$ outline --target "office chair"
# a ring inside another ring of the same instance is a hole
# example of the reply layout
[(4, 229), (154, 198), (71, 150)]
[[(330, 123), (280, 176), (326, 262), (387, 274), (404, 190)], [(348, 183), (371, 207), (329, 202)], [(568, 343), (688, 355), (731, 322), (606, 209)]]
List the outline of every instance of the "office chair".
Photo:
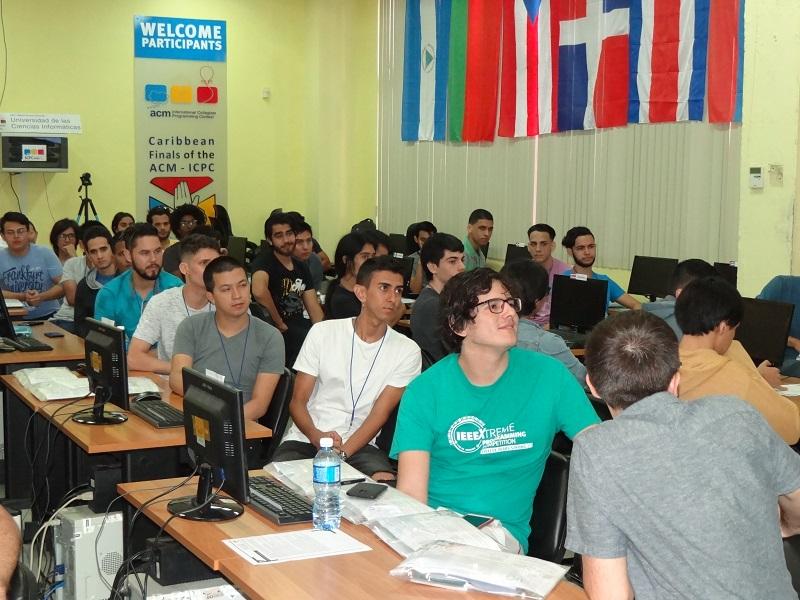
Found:
[(275, 390), (267, 412), (259, 419), (259, 423), (272, 429), (272, 437), (264, 444), (262, 456), (265, 463), (270, 462), (273, 454), (280, 443), (288, 423), (289, 415), (289, 405), (292, 395), (294, 379), (294, 374), (289, 368), (284, 368), (284, 372), (281, 376)]
[(20, 561), (12, 577), (8, 592), (8, 600), (39, 600), (42, 596), (42, 590), (31, 570)]
[(792, 585), (795, 590), (800, 592), (800, 535), (796, 535), (791, 537), (783, 539), (783, 544), (786, 564), (792, 580)]
[(569, 457), (551, 450), (533, 503), (533, 509), (528, 555), (552, 562), (559, 563), (563, 561), (565, 553), (566, 523), (566, 511), (569, 468)]

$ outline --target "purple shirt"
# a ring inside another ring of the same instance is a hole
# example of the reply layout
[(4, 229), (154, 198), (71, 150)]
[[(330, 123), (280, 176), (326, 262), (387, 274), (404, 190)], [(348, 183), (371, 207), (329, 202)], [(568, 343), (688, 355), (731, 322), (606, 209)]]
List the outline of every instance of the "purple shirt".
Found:
[[(533, 321), (538, 324), (543, 326), (549, 324), (549, 319), (551, 303), (551, 294), (549, 291), (540, 309), (535, 315)], [(551, 289), (552, 287), (554, 276), (562, 273), (571, 267), (567, 264), (552, 256), (552, 263), (548, 273), (548, 284)]]

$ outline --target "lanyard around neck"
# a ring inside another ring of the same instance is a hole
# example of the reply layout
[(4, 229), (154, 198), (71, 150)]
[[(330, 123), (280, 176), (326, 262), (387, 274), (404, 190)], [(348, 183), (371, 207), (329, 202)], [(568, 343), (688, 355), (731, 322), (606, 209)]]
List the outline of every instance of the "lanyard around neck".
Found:
[(241, 360), (238, 379), (234, 379), (233, 371), (231, 365), (221, 332), (215, 318), (214, 319), (215, 327), (217, 331), (229, 373), (231, 377), (231, 380), (236, 388), (241, 390), (241, 386), (240, 384), (242, 376), (244, 363), (246, 358), (246, 353), (249, 336), (250, 326), (250, 317), (248, 314), (248, 321), (244, 345)]

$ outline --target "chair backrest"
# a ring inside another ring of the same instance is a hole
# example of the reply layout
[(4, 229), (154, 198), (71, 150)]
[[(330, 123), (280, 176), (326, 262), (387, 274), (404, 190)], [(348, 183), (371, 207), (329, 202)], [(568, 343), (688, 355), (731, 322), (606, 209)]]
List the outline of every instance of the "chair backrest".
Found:
[(43, 591), (37, 581), (35, 576), (26, 565), (20, 561), (12, 577), (7, 595), (8, 600), (39, 600), (42, 596)]
[(262, 458), (266, 462), (270, 462), (275, 450), (278, 446), (285, 431), (289, 417), (289, 405), (292, 395), (294, 380), (294, 374), (289, 368), (284, 368), (284, 372), (281, 376), (275, 390), (267, 412), (259, 419), (259, 423), (272, 429), (272, 436), (265, 444)]
[(559, 563), (563, 560), (565, 552), (564, 544), (566, 536), (566, 510), (569, 468), (569, 457), (555, 451), (551, 451), (533, 502), (533, 512), (531, 520), (531, 533), (529, 537), (529, 546), (528, 555), (553, 562)]
[(784, 554), (787, 567), (791, 577), (793, 587), (796, 591), (800, 590), (800, 535), (796, 535), (791, 537), (783, 539)]

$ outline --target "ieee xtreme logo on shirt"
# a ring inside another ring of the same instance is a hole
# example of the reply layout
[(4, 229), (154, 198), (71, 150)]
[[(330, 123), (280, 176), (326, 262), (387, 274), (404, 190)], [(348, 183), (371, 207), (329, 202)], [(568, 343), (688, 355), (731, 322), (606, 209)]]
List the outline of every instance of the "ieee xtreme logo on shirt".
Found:
[(487, 428), (482, 420), (474, 416), (463, 416), (452, 423), (448, 431), (448, 441), (451, 447), (464, 454), (472, 454), (476, 452), (482, 455), (513, 451), (532, 449), (533, 443), (522, 441), (527, 438), (527, 431), (517, 431), (514, 421), (503, 427)]

